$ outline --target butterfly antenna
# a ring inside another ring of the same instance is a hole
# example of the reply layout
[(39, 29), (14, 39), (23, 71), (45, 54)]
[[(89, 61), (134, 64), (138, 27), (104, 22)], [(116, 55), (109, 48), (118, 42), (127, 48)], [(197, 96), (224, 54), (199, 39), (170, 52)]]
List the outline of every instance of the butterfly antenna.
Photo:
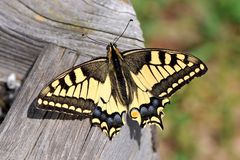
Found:
[(122, 35), (120, 35), (114, 39), (114, 44), (122, 37), (128, 27), (131, 21), (132, 23), (133, 19), (130, 19), (128, 22), (128, 23), (125, 28), (123, 32), (120, 34)]
[(82, 36), (87, 38), (93, 41), (93, 42), (97, 42), (95, 43), (100, 44), (106, 45), (108, 44), (100, 41), (98, 41), (90, 37), (85, 34), (82, 34)]

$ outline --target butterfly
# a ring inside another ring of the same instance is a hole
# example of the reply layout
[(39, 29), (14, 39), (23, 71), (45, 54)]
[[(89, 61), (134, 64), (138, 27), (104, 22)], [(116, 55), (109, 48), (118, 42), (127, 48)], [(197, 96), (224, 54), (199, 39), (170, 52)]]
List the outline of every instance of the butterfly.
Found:
[(198, 77), (206, 73), (207, 67), (201, 60), (191, 55), (178, 51), (166, 49), (159, 49), (149, 48), (129, 50), (122, 52), (118, 49), (116, 43), (110, 43), (107, 47), (107, 57), (102, 57), (83, 63), (68, 70), (58, 76), (53, 80), (42, 90), (37, 98), (37, 108), (51, 111), (55, 111), (73, 115), (85, 116), (90, 117), (90, 124), (97, 125), (108, 135), (110, 139), (119, 132), (121, 128), (126, 122), (126, 116), (128, 116), (133, 120), (137, 121), (140, 127), (144, 127), (148, 124), (154, 124), (163, 129), (162, 117), (164, 116), (163, 110), (166, 104), (168, 104), (170, 96), (183, 86), (191, 81), (194, 77)]

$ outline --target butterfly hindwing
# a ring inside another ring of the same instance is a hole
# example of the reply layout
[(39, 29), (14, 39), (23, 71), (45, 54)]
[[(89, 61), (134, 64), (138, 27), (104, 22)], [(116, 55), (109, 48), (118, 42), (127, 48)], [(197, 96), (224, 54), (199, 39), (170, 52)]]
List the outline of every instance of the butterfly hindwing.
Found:
[[(165, 49), (141, 49), (139, 50), (135, 50), (123, 52), (123, 55), (126, 63), (129, 67), (132, 78), (138, 87), (135, 98), (133, 98), (133, 102), (130, 106), (130, 114), (133, 119), (137, 120), (140, 125), (144, 127), (146, 123), (155, 124), (163, 128), (161, 117), (163, 116), (163, 109), (165, 104), (169, 103), (169, 97), (184, 85), (191, 81), (195, 77), (203, 75), (207, 70), (207, 66), (195, 57), (178, 51), (174, 51)], [(144, 95), (145, 101), (141, 100), (142, 96), (137, 95)]]
[(150, 93), (148, 91), (144, 91), (139, 88), (138, 87), (136, 91), (134, 94), (133, 100), (129, 107), (130, 108), (129, 113), (129, 114), (132, 119), (137, 121), (141, 127), (145, 127), (146, 124), (155, 124), (161, 128), (163, 129), (162, 118), (164, 114), (163, 111), (164, 105), (169, 102), (169, 99), (167, 98), (162, 98), (155, 97)]
[(90, 61), (75, 67), (61, 74), (51, 82), (40, 93), (37, 99), (38, 108), (48, 110), (60, 112), (73, 115), (77, 115), (86, 116), (90, 117), (91, 124), (95, 125), (99, 125), (103, 131), (107, 133), (110, 138), (118, 132), (123, 124), (123, 115), (126, 111), (126, 107), (122, 106), (112, 95), (112, 88), (108, 71), (108, 64), (105, 58)]
[(108, 102), (104, 102), (102, 99), (100, 100), (96, 109), (94, 109), (91, 119), (91, 123), (99, 125), (104, 132), (108, 135), (110, 139), (119, 132), (121, 127), (124, 125), (125, 121), (125, 119), (126, 107), (121, 104), (115, 97), (111, 96), (110, 95)]

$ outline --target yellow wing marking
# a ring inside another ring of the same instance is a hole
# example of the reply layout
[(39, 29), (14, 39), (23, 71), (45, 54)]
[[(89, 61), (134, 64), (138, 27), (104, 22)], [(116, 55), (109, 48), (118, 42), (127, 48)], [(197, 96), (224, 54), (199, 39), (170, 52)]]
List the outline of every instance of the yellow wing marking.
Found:
[(194, 64), (191, 62), (190, 61), (187, 65), (190, 67), (192, 67)]
[(82, 109), (81, 108), (77, 108), (76, 110), (77, 112), (82, 113)]
[(101, 87), (100, 89), (101, 82), (98, 82), (97, 87), (96, 89), (95, 87), (95, 95), (94, 102), (95, 104), (99, 102), (100, 98), (100, 93)]
[(158, 69), (165, 79), (166, 78), (170, 75), (166, 72), (166, 71), (162, 66), (158, 66)]
[(80, 96), (81, 98), (86, 99), (88, 88), (88, 81), (87, 80), (83, 82), (81, 91)]
[(86, 76), (85, 76), (80, 68), (76, 68), (74, 71), (76, 78), (75, 83), (79, 83), (86, 79)]
[(108, 104), (107, 111), (108, 114), (111, 114), (115, 112), (118, 112), (119, 108), (118, 110), (117, 104), (113, 97), (114, 96), (111, 96)]
[(181, 66), (180, 68), (179, 65), (175, 64), (174, 67), (174, 68), (177, 72), (181, 70)]
[(137, 90), (134, 94), (132, 103), (130, 105), (130, 109), (133, 108), (139, 107), (138, 99), (136, 94), (138, 94)]
[(184, 79), (185, 81), (189, 79), (190, 78), (187, 74), (185, 77), (184, 75)]
[(130, 73), (133, 79), (136, 84), (141, 90), (146, 91), (147, 90), (145, 86), (144, 86), (140, 80), (134, 73), (130, 71)]
[(92, 118), (92, 123), (95, 123), (100, 124), (101, 122), (98, 118), (94, 118), (93, 120)]
[(150, 121), (154, 121), (155, 122), (161, 123), (159, 119), (160, 118), (158, 118), (154, 116), (152, 117), (151, 117)]
[(112, 137), (116, 130), (116, 129), (112, 127), (109, 132), (110, 137)]
[(71, 86), (68, 90), (66, 96), (71, 97), (73, 97), (73, 93), (74, 93), (75, 86)]
[(74, 106), (70, 106), (69, 109), (71, 110), (75, 110), (75, 107)]
[(143, 73), (139, 73), (138, 72), (137, 77), (145, 87), (146, 88), (149, 90), (151, 90), (151, 86), (147, 80), (146, 80), (142, 74)]
[(145, 79), (146, 80), (148, 80), (146, 81), (150, 84), (151, 88), (156, 82), (157, 84), (157, 81), (151, 72), (148, 66), (146, 65), (144, 65), (140, 71)]
[(162, 75), (161, 75), (155, 66), (151, 65), (150, 66), (150, 70), (151, 68), (152, 72), (159, 83), (163, 78)]
[(41, 105), (43, 101), (40, 97), (38, 100), (39, 101), (37, 101), (39, 105)]
[(67, 96), (66, 95), (66, 89), (62, 89), (59, 95), (63, 97)]
[[(62, 104), (62, 108), (68, 109), (68, 105), (66, 104)], [(69, 109), (70, 109), (70, 108), (69, 107)]]
[(180, 84), (185, 81), (181, 78), (181, 79), (178, 80), (178, 84)]
[(97, 89), (98, 89), (98, 80), (97, 82), (94, 78), (90, 78), (89, 81), (89, 88), (87, 98), (90, 99), (91, 99), (95, 101)]
[(195, 75), (195, 72), (190, 72), (190, 75), (191, 77)]
[(103, 105), (105, 105), (102, 101), (101, 99), (98, 103), (98, 106), (100, 106), (102, 110), (106, 110), (106, 106)]
[(201, 70), (198, 68), (196, 68), (195, 71), (197, 73)]
[(60, 103), (56, 103), (55, 106), (61, 108), (62, 105)]
[(46, 96), (49, 97), (53, 96), (52, 95), (51, 91), (50, 93), (49, 91)]
[(55, 81), (51, 83), (53, 84), (51, 84), (53, 88), (56, 88), (59, 84), (59, 80), (55, 80)]
[(48, 101), (44, 100), (43, 103), (44, 105), (48, 105)]
[(55, 105), (53, 101), (49, 102), (50, 107), (51, 106), (54, 106)]
[(172, 86), (174, 88), (178, 86), (178, 84), (177, 83), (173, 83)]
[(205, 66), (202, 64), (200, 64), (200, 69), (203, 70), (205, 69)]
[(147, 92), (144, 92), (139, 89), (137, 89), (137, 96), (139, 105), (141, 105), (145, 103), (149, 103), (150, 101), (150, 97), (149, 99), (150, 94), (149, 96)]
[(119, 112), (121, 113), (125, 111), (126, 111), (126, 106), (122, 105), (119, 101), (116, 101), (117, 105), (116, 105)]
[(158, 107), (157, 112), (158, 115), (160, 115), (160, 114), (163, 110), (165, 108), (161, 107)]
[(181, 54), (176, 54), (176, 57), (181, 60), (184, 60), (185, 59), (185, 55)]
[(86, 109), (81, 112), (83, 113), (87, 113), (88, 114), (92, 112), (91, 110)]
[(151, 54), (151, 59), (150, 63), (153, 64), (161, 64), (161, 62), (159, 58), (159, 51), (152, 51)]
[(170, 64), (171, 60), (171, 55), (167, 53), (165, 53), (165, 64)]
[(78, 98), (79, 98), (81, 89), (81, 84), (78, 84), (74, 92), (73, 97)]
[(171, 87), (167, 89), (167, 92), (170, 93), (173, 89)]
[(173, 74), (175, 73), (175, 70), (171, 67), (169, 65), (165, 65), (164, 67), (167, 71), (168, 73), (172, 75)]
[(159, 97), (163, 97), (168, 94), (165, 92), (163, 92), (159, 94)]
[(61, 89), (61, 85), (59, 85), (55, 90), (53, 94), (56, 96), (59, 96)]
[(104, 83), (101, 83), (100, 81), (99, 86), (99, 94), (102, 99), (106, 102), (108, 102), (109, 99), (111, 94), (111, 84), (110, 79), (108, 74)]
[(183, 69), (186, 67), (186, 64), (179, 60), (177, 60), (178, 65)]
[(73, 84), (70, 78), (69, 74), (67, 74), (64, 78), (65, 83), (69, 86), (72, 86)]

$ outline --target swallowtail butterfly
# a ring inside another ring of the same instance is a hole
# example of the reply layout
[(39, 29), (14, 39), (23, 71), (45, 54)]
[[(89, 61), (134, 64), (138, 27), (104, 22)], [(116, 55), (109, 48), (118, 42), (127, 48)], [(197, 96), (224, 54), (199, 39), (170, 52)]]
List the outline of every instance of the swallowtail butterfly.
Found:
[(191, 55), (182, 52), (166, 49), (161, 49), (149, 48), (129, 50), (122, 52), (118, 49), (116, 43), (110, 43), (107, 47), (107, 57), (95, 59), (74, 67), (66, 71), (50, 82), (40, 93), (37, 99), (37, 108), (47, 110), (60, 112), (73, 115), (88, 116), (92, 125), (97, 125), (111, 138), (118, 133), (125, 122), (125, 116), (127, 115), (134, 120), (143, 128), (146, 124), (155, 124), (163, 129), (162, 119), (163, 115), (163, 110), (166, 104), (169, 103), (169, 97), (180, 88), (191, 81), (194, 77), (198, 77), (206, 73), (207, 69), (206, 65), (199, 59)]

